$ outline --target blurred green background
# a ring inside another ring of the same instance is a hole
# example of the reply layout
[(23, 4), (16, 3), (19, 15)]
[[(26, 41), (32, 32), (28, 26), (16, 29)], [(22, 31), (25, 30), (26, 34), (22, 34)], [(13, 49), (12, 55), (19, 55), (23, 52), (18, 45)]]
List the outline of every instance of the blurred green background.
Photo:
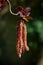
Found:
[(40, 59), (43, 58), (43, 0), (10, 0), (12, 7), (12, 11), (15, 12), (16, 12), (15, 8), (18, 6), (20, 6), (20, 5), (24, 7), (24, 8), (30, 6), (31, 8), (31, 15), (33, 19), (34, 20), (32, 20), (28, 22), (26, 22), (27, 30), (27, 41), (29, 48), (30, 46), (30, 51), (28, 52), (24, 52), (24, 54), (23, 54), (21, 59), (18, 58), (16, 51), (16, 30), (17, 22), (19, 21), (19, 17), (17, 16), (15, 16), (11, 15), (8, 9), (8, 4), (4, 7), (3, 8), (0, 12), (0, 65), (16, 65), (14, 64), (19, 65), (43, 65), (43, 63), (38, 62), (42, 60)]

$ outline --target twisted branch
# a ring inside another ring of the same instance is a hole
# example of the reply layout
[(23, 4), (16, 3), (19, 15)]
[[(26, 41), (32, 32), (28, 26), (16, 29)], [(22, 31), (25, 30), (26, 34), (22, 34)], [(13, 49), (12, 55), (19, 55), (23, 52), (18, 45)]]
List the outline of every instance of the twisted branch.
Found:
[(13, 13), (11, 9), (11, 5), (9, 0), (7, 0), (7, 1), (9, 5), (9, 9), (11, 14), (14, 15), (19, 15), (14, 13)]

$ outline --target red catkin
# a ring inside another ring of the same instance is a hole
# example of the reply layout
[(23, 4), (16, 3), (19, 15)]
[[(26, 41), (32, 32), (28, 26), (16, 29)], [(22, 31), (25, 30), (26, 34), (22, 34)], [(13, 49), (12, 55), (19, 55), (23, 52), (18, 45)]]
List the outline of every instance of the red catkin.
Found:
[(27, 37), (26, 24), (25, 25), (24, 20), (20, 20), (20, 23), (19, 21), (17, 27), (17, 31), (16, 31), (17, 33), (16, 37), (17, 35), (16, 40), (16, 48), (18, 57), (21, 58), (21, 56), (24, 52), (25, 50), (29, 51), (29, 48), (27, 44)]

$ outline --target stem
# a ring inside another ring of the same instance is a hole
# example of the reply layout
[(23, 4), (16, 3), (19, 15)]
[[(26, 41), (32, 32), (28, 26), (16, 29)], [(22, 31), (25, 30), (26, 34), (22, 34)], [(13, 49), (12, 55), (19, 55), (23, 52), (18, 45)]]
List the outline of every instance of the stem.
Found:
[(13, 13), (11, 9), (11, 5), (9, 0), (7, 0), (7, 1), (9, 5), (9, 9), (11, 14), (14, 15), (18, 15), (14, 13)]

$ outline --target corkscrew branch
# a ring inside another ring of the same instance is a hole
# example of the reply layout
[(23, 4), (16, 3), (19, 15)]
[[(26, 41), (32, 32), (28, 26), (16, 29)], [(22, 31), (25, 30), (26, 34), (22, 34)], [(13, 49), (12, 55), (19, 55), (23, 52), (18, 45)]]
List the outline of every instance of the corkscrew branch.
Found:
[(11, 14), (14, 15), (19, 15), (14, 13), (13, 13), (11, 9), (11, 5), (9, 0), (7, 0), (7, 1), (9, 5), (9, 9)]

